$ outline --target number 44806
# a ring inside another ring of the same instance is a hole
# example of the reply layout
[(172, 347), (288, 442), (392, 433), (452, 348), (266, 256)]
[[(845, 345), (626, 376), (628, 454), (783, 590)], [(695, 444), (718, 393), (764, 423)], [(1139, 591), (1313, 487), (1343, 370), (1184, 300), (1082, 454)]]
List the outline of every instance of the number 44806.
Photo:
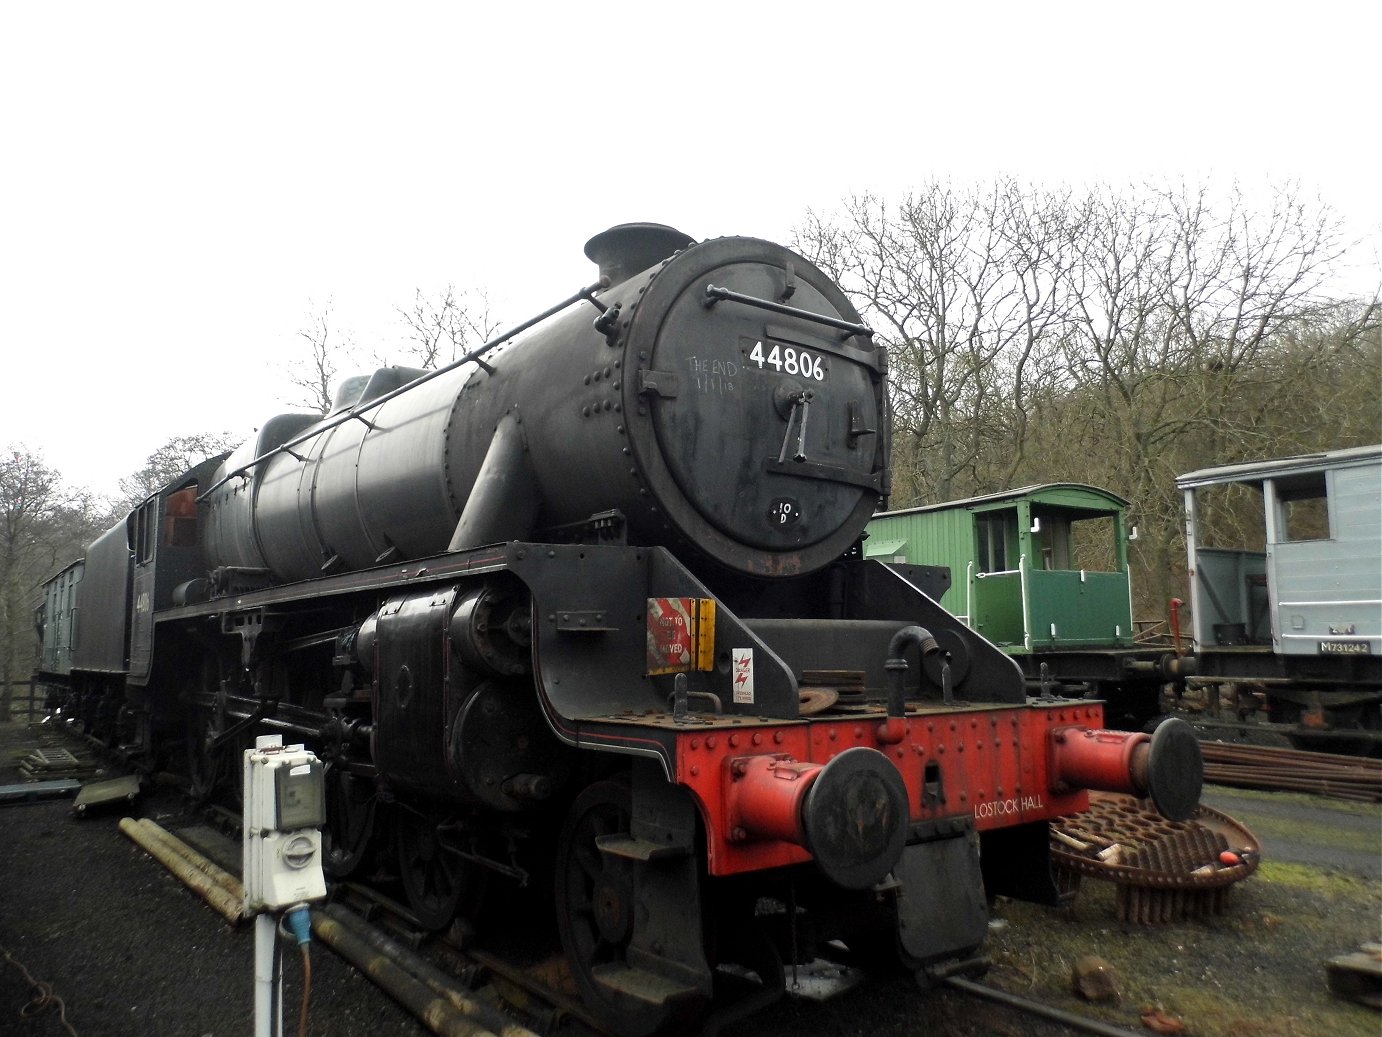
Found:
[(762, 341), (757, 341), (749, 355), (749, 359), (761, 369), (768, 365), (783, 373), (824, 381), (826, 373), (821, 357), (813, 355), (806, 351), (773, 344), (769, 352), (765, 355)]

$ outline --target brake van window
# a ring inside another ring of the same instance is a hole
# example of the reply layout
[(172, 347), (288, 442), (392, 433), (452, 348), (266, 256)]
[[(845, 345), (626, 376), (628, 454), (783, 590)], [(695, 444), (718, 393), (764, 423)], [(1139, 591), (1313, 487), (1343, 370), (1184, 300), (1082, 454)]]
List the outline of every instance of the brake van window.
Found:
[(1325, 473), (1318, 474), (1294, 480), (1288, 485), (1278, 486), (1277, 495), (1279, 506), (1279, 539), (1284, 542), (1330, 539), (1330, 522)]

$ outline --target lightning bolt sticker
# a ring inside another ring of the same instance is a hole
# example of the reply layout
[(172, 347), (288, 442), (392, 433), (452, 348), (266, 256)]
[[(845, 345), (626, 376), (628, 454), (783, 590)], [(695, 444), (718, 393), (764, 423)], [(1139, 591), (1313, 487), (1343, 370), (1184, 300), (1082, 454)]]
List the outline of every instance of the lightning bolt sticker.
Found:
[(754, 704), (753, 648), (737, 648), (732, 650), (733, 696), (734, 704)]

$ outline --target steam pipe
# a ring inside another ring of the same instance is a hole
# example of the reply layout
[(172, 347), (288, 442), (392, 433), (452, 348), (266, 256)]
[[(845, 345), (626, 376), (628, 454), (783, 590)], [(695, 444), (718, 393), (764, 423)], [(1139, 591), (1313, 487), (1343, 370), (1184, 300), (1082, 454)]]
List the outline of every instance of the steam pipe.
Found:
[(888, 680), (887, 711), (888, 719), (879, 727), (878, 740), (887, 744), (898, 744), (905, 735), (905, 700), (904, 677), (910, 667), (902, 653), (908, 645), (915, 645), (923, 658), (940, 650), (937, 642), (929, 631), (919, 626), (913, 625), (898, 630), (890, 640), (887, 659), (884, 665)]

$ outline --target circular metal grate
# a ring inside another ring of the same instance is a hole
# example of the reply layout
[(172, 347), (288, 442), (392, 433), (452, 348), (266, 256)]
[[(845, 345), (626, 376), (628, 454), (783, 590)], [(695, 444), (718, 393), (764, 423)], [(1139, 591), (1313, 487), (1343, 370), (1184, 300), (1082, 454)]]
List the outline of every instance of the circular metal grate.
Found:
[(1124, 921), (1161, 922), (1221, 912), (1228, 887), (1254, 873), (1260, 859), (1261, 845), (1249, 830), (1227, 815), (1201, 804), (1193, 818), (1183, 822), (1170, 821), (1158, 814), (1149, 802), (1126, 795), (1092, 792), (1088, 812), (1056, 818), (1051, 827), (1051, 851), (1060, 871), (1061, 887), (1073, 893), (1083, 876), (1111, 881), (1117, 884), (1118, 915)]

